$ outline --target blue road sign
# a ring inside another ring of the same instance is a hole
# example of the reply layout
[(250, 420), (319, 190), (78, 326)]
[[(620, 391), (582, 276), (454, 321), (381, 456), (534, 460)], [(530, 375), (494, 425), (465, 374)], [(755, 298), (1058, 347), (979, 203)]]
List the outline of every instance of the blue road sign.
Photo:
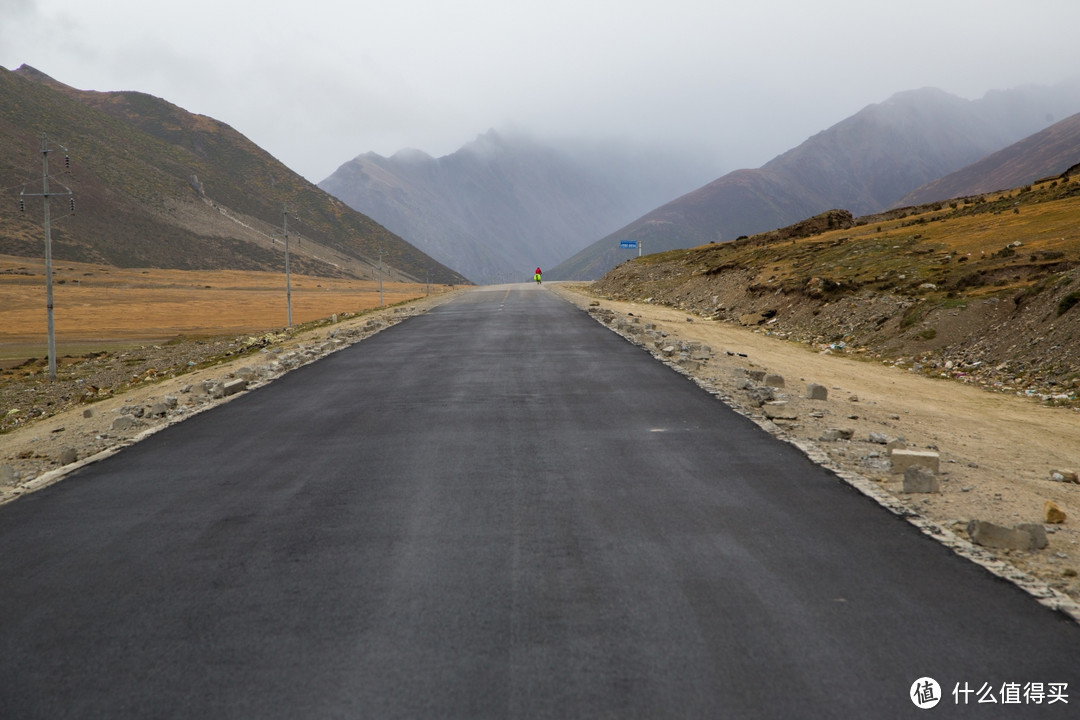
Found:
[(631, 240), (624, 240), (620, 242), (620, 249), (637, 249), (638, 246), (637, 241)]

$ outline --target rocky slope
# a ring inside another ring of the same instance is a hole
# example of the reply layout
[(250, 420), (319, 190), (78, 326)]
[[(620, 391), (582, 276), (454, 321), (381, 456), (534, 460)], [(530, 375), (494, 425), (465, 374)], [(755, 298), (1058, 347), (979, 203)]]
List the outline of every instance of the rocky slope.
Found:
[(609, 298), (669, 305), (720, 321), (732, 322), (828, 351), (908, 367), (930, 376), (952, 378), (1007, 393), (1034, 395), (1053, 403), (1078, 405), (1080, 380), (1080, 233), (1074, 222), (1080, 207), (1080, 179), (1057, 178), (1030, 189), (856, 219), (838, 210), (798, 226), (734, 242), (665, 253), (621, 264), (594, 285), (596, 292)]

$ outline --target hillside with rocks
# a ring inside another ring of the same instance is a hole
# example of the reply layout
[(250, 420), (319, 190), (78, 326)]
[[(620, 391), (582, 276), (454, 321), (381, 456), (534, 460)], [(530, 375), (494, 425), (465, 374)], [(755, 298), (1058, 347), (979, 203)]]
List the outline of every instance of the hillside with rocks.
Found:
[(23, 213), (19, 209), (19, 193), (41, 193), (42, 133), (48, 136), (52, 192), (72, 191), (77, 212), (70, 214), (66, 196), (53, 201), (52, 241), (54, 258), (118, 266), (204, 270), (226, 269), (280, 271), (284, 269), (283, 210), (290, 212), (292, 270), (313, 275), (372, 279), (377, 272), (380, 251), (394, 278), (457, 284), (467, 281), (361, 213), (351, 209), (297, 175), (230, 126), (213, 119), (188, 112), (160, 98), (136, 92), (101, 92), (77, 90), (25, 65), (12, 72), (0, 67), (0, 183), (8, 200), (0, 204), (0, 254), (39, 258), (42, 252), (42, 203), (40, 198), (25, 198)]
[(871, 105), (757, 168), (735, 171), (655, 209), (587, 247), (552, 270), (551, 279), (596, 279), (628, 256), (618, 245), (624, 239), (643, 241), (646, 253), (730, 240), (784, 226), (832, 208), (844, 208), (859, 216), (886, 210), (914, 189), (973, 163), (1052, 124), (1054, 120), (1080, 112), (1080, 81), (1049, 87), (1024, 87), (990, 93), (972, 102), (930, 87), (896, 94), (882, 103)]
[(828, 352), (905, 367), (922, 374), (973, 383), (996, 391), (1034, 396), (1052, 403), (1080, 405), (1080, 239), (1080, 179), (1065, 175), (1006, 192), (856, 218), (845, 211), (831, 211), (792, 227), (731, 242), (662, 253), (623, 263), (594, 284), (595, 293), (606, 297), (675, 307), (718, 322), (735, 323)]

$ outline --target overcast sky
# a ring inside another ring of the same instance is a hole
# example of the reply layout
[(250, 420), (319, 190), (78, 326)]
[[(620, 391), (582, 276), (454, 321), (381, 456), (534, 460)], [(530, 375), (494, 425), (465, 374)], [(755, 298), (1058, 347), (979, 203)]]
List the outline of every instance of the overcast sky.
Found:
[(387, 155), (409, 146), (439, 156), (450, 153), (488, 129), (516, 128), (543, 138), (600, 138), (698, 148), (722, 170), (758, 166), (817, 132), (898, 91), (933, 86), (970, 99), (1020, 84), (1054, 84), (1080, 72), (1074, 57), (1080, 7), (1078, 0), (815, 0), (546, 0), (522, 2), (515, 0), (179, 0), (0, 0), (0, 64), (11, 71), (24, 62), (80, 90), (140, 90), (228, 123), (314, 183), (367, 150)]

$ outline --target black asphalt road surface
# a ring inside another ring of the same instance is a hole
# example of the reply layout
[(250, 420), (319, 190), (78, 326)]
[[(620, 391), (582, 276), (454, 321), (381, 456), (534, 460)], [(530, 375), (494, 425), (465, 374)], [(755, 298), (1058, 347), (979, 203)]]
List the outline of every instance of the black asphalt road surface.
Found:
[[(0, 718), (710, 718), (1075, 717), (1080, 700), (1080, 627), (930, 540), (546, 289), (524, 285), (478, 289), (186, 422), (0, 509)], [(910, 695), (914, 681), (934, 677), (944, 697), (935, 709), (919, 710)], [(1050, 705), (1051, 683), (1070, 697)], [(1011, 704), (1014, 683), (1030, 693)]]

